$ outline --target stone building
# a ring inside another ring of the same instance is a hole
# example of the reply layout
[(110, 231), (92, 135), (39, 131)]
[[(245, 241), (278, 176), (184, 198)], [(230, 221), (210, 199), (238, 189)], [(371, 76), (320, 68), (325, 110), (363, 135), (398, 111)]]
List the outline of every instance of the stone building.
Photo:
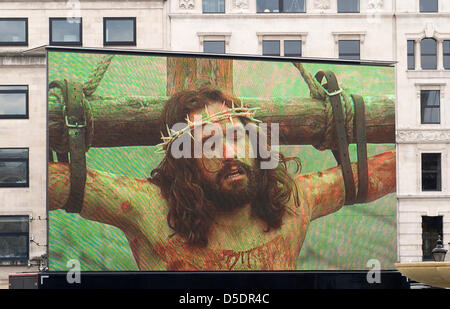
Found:
[[(0, 107), (0, 180), (0, 222), (5, 228), (0, 230), (0, 237), (4, 236), (0, 256), (0, 288), (8, 288), (8, 275), (26, 272), (37, 272), (40, 266), (44, 267), (47, 241), (46, 200), (46, 158), (47, 154), (46, 129), (46, 60), (43, 52), (21, 53), (24, 51), (47, 45), (79, 46), (100, 48), (153, 49), (161, 50), (167, 48), (166, 25), (166, 2), (162, 0), (129, 1), (101, 0), (80, 1), (76, 0), (52, 0), (30, 1), (0, 1), (0, 100), (4, 106)], [(1, 232), (14, 233), (3, 236)]]

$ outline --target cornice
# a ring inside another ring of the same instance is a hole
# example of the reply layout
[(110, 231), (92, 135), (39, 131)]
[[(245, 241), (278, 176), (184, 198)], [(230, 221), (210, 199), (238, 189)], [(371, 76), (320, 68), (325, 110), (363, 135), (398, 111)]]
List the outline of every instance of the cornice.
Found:
[(433, 130), (397, 130), (396, 135), (396, 142), (399, 144), (446, 144), (450, 143), (450, 129), (437, 129)]

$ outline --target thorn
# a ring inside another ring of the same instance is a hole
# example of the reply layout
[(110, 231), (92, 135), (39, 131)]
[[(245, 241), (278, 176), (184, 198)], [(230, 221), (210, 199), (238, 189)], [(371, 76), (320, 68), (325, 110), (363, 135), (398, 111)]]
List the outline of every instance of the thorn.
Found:
[(210, 117), (210, 115), (206, 104), (205, 107), (205, 111), (207, 116)]
[(190, 131), (187, 131), (188, 135), (192, 138), (193, 141), (194, 139), (194, 138)]

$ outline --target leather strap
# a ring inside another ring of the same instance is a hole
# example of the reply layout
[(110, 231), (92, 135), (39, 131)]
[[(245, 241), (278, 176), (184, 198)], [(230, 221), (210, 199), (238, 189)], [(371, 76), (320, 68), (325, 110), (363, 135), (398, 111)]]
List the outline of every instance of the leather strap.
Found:
[(335, 156), (337, 163), (341, 166), (345, 188), (345, 205), (350, 205), (354, 204), (356, 199), (355, 184), (350, 162), (347, 137), (345, 125), (344, 111), (343, 110), (341, 100), (341, 91), (339, 87), (337, 79), (334, 73), (330, 71), (323, 71), (321, 70), (316, 73), (315, 77), (321, 85), (323, 78), (325, 78), (327, 83), (323, 85), (329, 97), (332, 108), (335, 132), (337, 143), (337, 149), (333, 149), (333, 155)]
[(368, 192), (368, 175), (367, 152), (366, 123), (365, 118), (365, 108), (364, 101), (362, 97), (358, 95), (351, 95), (353, 101), (354, 107), (354, 126), (353, 131), (355, 135), (356, 139), (357, 147), (358, 169), (358, 191), (356, 199), (356, 203), (362, 203), (366, 201)]
[(65, 134), (68, 138), (69, 146), (70, 186), (70, 192), (69, 197), (63, 209), (70, 213), (77, 213), (81, 212), (84, 198), (84, 191), (86, 179), (86, 161), (85, 154), (87, 150), (86, 140), (87, 130), (87, 117), (85, 101), (82, 83), (64, 80), (64, 82), (56, 81), (50, 83), (49, 88), (58, 88), (62, 91), (64, 103), (63, 110), (63, 114), (65, 126)]

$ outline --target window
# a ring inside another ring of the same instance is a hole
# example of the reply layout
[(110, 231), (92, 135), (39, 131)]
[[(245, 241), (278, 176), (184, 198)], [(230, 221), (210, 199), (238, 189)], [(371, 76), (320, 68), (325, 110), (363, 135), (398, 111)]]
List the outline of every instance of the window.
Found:
[(422, 153), (422, 191), (441, 191), (441, 153)]
[(358, 40), (339, 40), (339, 57), (340, 59), (359, 60), (360, 58), (360, 41)]
[(0, 18), (0, 46), (28, 46), (28, 18)]
[(29, 216), (0, 216), (0, 261), (27, 261), (29, 258)]
[(433, 12), (438, 12), (438, 0), (420, 0), (420, 12), (426, 12), (424, 13)]
[(20, 86), (0, 85), (0, 118), (20, 118), (24, 119), (28, 118), (28, 86)]
[(300, 40), (285, 40), (284, 43), (284, 56), (289, 57), (301, 57), (302, 55), (302, 41)]
[(433, 70), (437, 69), (437, 44), (435, 39), (431, 38), (424, 38), (421, 42), (421, 59), (422, 69), (427, 70)]
[(257, 12), (260, 13), (304, 13), (306, 12), (305, 4), (305, 0), (257, 0)]
[(27, 187), (29, 186), (28, 149), (10, 148), (2, 148), (0, 151), (0, 187)]
[(216, 41), (203, 41), (204, 51), (206, 53), (225, 54), (225, 41), (218, 40)]
[(272, 56), (280, 56), (280, 41), (278, 40), (263, 40), (262, 45), (263, 51), (263, 55)]
[(408, 40), (407, 43), (407, 66), (408, 70), (414, 70), (415, 68), (415, 41), (413, 40)]
[(444, 69), (450, 69), (450, 40), (444, 40), (443, 43), (443, 61)]
[(65, 18), (50, 18), (50, 45), (75, 45), (82, 46), (82, 22), (81, 18), (71, 18), (73, 19)]
[(421, 108), (421, 124), (440, 124), (440, 90), (421, 90), (420, 94)]
[(203, 8), (203, 13), (225, 13), (225, 0), (203, 0), (202, 6)]
[(113, 45), (121, 45), (136, 46), (136, 18), (130, 17), (109, 17), (104, 19), (104, 46)]
[(443, 232), (443, 216), (422, 216), (422, 245), (423, 261), (435, 261), (432, 255), (432, 251), (435, 247), (439, 236), (440, 236), (442, 240)]
[(338, 13), (359, 13), (360, 8), (359, 7), (359, 0), (338, 0), (337, 5), (338, 9)]

